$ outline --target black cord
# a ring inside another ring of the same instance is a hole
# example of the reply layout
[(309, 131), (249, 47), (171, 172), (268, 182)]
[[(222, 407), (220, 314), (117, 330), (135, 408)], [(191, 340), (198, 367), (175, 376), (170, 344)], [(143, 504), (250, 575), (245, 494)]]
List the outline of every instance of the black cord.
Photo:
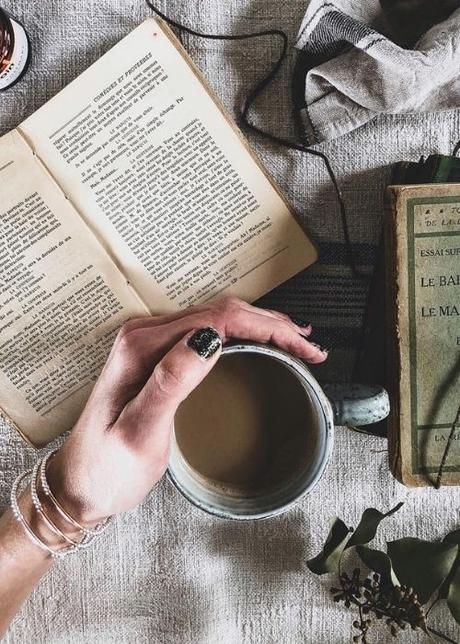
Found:
[(322, 159), (334, 189), (338, 203), (348, 262), (354, 276), (367, 279), (370, 277), (358, 269), (355, 262), (348, 224), (346, 208), (342, 194), (330, 162), (325, 153), (307, 146), (275, 135), (260, 128), (250, 121), (249, 115), (251, 108), (255, 101), (264, 90), (276, 77), (286, 57), (288, 48), (288, 37), (284, 31), (277, 29), (269, 29), (260, 31), (234, 35), (222, 34), (209, 34), (197, 31), (170, 18), (161, 11), (149, 0), (144, 0), (151, 10), (172, 27), (178, 29), (179, 33), (184, 32), (205, 39), (235, 41), (268, 36), (275, 36), (282, 39), (282, 51), (267, 75), (258, 82), (245, 98), (241, 112), (238, 118), (238, 124), (243, 128), (272, 142), (287, 148), (315, 156)]
[(459, 407), (452, 425), (441, 461), (437, 475), (434, 485), (435, 489), (440, 489), (444, 473), (445, 464), (455, 437), (456, 428), (460, 426), (460, 407)]
[(459, 140), (454, 147), (454, 148), (452, 152), (452, 156), (457, 156), (460, 149), (460, 140)]

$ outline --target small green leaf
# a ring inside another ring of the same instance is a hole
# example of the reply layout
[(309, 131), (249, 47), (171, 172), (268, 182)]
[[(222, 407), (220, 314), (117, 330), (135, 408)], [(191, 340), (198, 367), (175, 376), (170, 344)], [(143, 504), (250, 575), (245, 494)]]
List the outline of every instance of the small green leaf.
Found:
[(350, 530), (341, 519), (336, 518), (333, 522), (328, 536), (322, 551), (315, 557), (306, 562), (308, 567), (314, 574), (320, 575), (332, 572), (337, 572), (340, 559), (347, 542), (350, 537)]
[(393, 570), (391, 561), (387, 554), (381, 551), (369, 548), (365, 546), (359, 545), (356, 548), (357, 553), (365, 565), (371, 570), (379, 574), (385, 582), (390, 582), (394, 585), (400, 585), (399, 581)]
[(395, 573), (402, 584), (412, 587), (418, 596), (420, 603), (425, 604), (434, 592), (442, 583), (449, 573), (457, 555), (458, 545), (447, 542), (439, 542), (435, 543), (414, 538), (404, 538), (388, 543), (388, 552)]
[(460, 566), (455, 571), (450, 581), (447, 598), (447, 603), (449, 607), (451, 613), (454, 618), (459, 625), (460, 623)]
[[(439, 591), (439, 596), (444, 599), (448, 597), (450, 585), (456, 573), (456, 571), (460, 569), (460, 547), (459, 548), (456, 559), (453, 565), (449, 574), (443, 583)], [(442, 541), (456, 544), (460, 546), (460, 535), (460, 530), (456, 530), (446, 535)]]
[(385, 518), (393, 514), (400, 509), (403, 504), (401, 501), (392, 509), (388, 513), (383, 513), (374, 508), (368, 508), (363, 513), (360, 521), (351, 538), (347, 543), (346, 548), (358, 545), (362, 545), (370, 542), (374, 538), (380, 523)]

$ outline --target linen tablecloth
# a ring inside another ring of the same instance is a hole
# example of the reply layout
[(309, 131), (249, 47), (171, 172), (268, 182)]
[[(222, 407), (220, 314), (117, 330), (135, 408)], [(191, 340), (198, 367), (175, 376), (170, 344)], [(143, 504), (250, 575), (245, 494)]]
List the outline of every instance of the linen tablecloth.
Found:
[[(332, 461), (318, 488), (287, 514), (273, 520), (240, 524), (211, 518), (190, 506), (165, 480), (160, 483), (143, 506), (119, 518), (92, 550), (57, 564), (24, 606), (5, 639), (8, 644), (36, 643), (57, 644), (125, 642), (171, 644), (336, 644), (352, 641), (351, 613), (330, 601), (329, 579), (312, 576), (306, 566), (307, 558), (318, 551), (327, 533), (329, 518), (337, 514), (353, 526), (367, 505), (386, 510), (403, 499), (403, 509), (385, 523), (381, 533), (389, 540), (408, 534), (425, 538), (440, 537), (459, 524), (459, 489), (404, 489), (389, 474), (384, 441), (337, 429)], [(263, 304), (311, 319), (331, 348), (330, 365), (317, 372), (320, 376), (350, 375), (366, 294), (364, 283), (351, 278), (346, 264), (336, 201), (321, 160), (282, 150), (260, 140), (250, 140), (296, 209), (302, 221), (320, 243), (321, 262), (263, 299)], [(32, 39), (33, 57), (30, 71), (20, 84), (0, 96), (0, 134), (17, 125), (150, 14), (142, 0), (2, 0), (2, 5), (24, 22)], [(323, 147), (337, 171), (349, 212), (351, 234), (360, 263), (372, 264), (382, 220), (382, 193), (390, 163), (400, 159), (415, 160), (423, 153), (449, 152), (460, 133), (460, 111), (451, 110), (431, 115), (382, 116), (353, 133)], [(293, 41), (305, 10), (305, 0), (197, 0), (162, 0), (160, 8), (196, 28), (214, 32), (240, 32), (281, 26)], [(269, 39), (226, 44), (184, 36), (184, 43), (230, 110), (267, 68), (279, 49), (277, 43)], [(6, 425), (0, 425), (0, 505), (6, 507), (13, 478), (37, 457)], [(289, 89), (290, 65), (260, 103), (253, 118), (274, 132), (290, 133)], [(445, 611), (439, 610), (433, 624), (457, 640), (460, 634)], [(425, 642), (426, 636), (401, 635), (401, 642)], [(393, 641), (383, 630), (373, 639), (380, 644)]]

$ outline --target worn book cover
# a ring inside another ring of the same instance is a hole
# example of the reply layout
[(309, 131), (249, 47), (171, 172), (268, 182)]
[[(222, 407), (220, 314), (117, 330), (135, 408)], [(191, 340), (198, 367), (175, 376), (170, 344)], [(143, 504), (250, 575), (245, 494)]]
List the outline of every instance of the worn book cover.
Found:
[[(460, 402), (460, 184), (430, 184), (408, 186), (390, 186), (387, 190), (387, 206), (385, 229), (388, 333), (389, 382), (392, 407), (389, 430), (390, 461), (393, 472), (406, 486), (434, 485)], [(460, 427), (454, 431), (453, 438), (444, 467), (443, 484), (460, 484)]]
[[(356, 359), (353, 376), (353, 380), (364, 383), (379, 384), (387, 388), (387, 377), (386, 344), (387, 331), (385, 311), (385, 298), (381, 296), (385, 289), (386, 282), (383, 229), (375, 257), (373, 276), (370, 284), (362, 328), (361, 340)], [(405, 161), (397, 162), (391, 166), (391, 176), (388, 185), (407, 185), (455, 183), (460, 182), (460, 158), (450, 155), (433, 154), (426, 157), (422, 156), (417, 162)], [(388, 418), (366, 427), (366, 432), (382, 437), (388, 437)]]

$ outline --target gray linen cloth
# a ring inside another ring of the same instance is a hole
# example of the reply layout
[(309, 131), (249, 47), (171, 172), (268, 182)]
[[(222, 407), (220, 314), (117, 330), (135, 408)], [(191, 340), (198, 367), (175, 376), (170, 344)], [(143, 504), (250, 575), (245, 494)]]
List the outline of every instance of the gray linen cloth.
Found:
[[(311, 144), (336, 138), (366, 123), (380, 113), (399, 113), (442, 110), (460, 105), (460, 9), (427, 30), (414, 45), (413, 49), (404, 48), (382, 33), (391, 30), (391, 25), (384, 23), (386, 15), (378, 1), (368, 0), (353, 2), (346, 0), (311, 0), (305, 15), (295, 45), (302, 53), (300, 57), (305, 70), (304, 81), (305, 103), (301, 110), (301, 118), (306, 139)], [(411, 18), (416, 19), (417, 11), (423, 11), (425, 3), (413, 2), (413, 16), (405, 14), (403, 19), (410, 24)]]

